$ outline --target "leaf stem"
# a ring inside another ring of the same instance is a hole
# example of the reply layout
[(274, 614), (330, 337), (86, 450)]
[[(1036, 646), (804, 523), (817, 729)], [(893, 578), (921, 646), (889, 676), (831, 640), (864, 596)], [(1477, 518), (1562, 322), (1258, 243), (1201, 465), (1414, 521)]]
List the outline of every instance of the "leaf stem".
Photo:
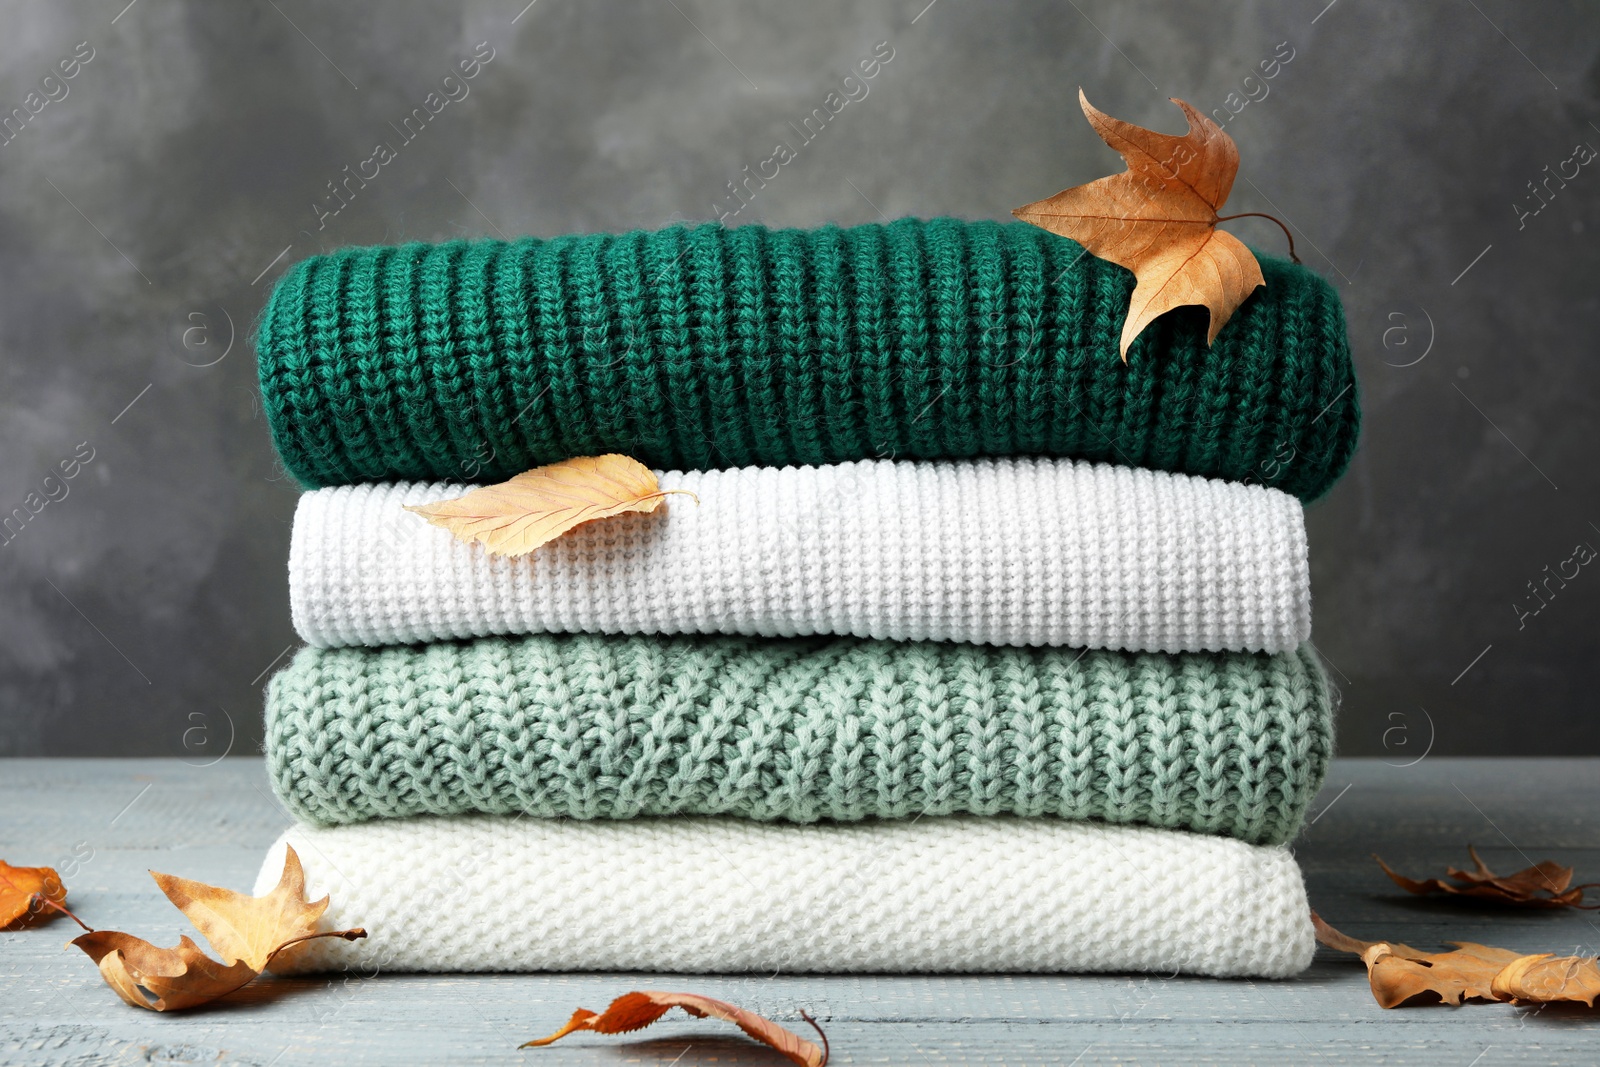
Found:
[(831, 1051), (827, 1035), (811, 1016), (802, 1008), (799, 1015), (817, 1032), (823, 1043), (823, 1054), (820, 1067), (826, 1067), (830, 1059)]
[(343, 930), (323, 931), (298, 936), (285, 941), (272, 950), (268, 955), (263, 965), (262, 970), (269, 966), (274, 958), (285, 949), (291, 946), (311, 940), (321, 938), (337, 938), (348, 941), (353, 941), (367, 937), (366, 929), (357, 927)]
[(1259, 212), (1245, 212), (1227, 216), (1218, 217), (1218, 222), (1231, 220), (1246, 217), (1260, 217), (1268, 219), (1275, 223), (1283, 230), (1288, 242), (1290, 258), (1296, 264), (1302, 263), (1295, 251), (1294, 240), (1291, 232), (1283, 222), (1271, 214)]
[(94, 932), (93, 928), (89, 927), (69, 909), (41, 893), (36, 892), (32, 895), (32, 899), (42, 905), (52, 908), (76, 922), (84, 931)]

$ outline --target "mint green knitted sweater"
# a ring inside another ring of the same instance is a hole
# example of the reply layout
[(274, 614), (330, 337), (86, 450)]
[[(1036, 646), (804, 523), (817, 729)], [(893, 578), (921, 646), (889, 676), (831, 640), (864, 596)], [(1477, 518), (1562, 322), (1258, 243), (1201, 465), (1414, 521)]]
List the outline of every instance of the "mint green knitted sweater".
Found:
[(805, 822), (957, 813), (1037, 815), (1149, 824), (1276, 844), (1294, 837), (1324, 776), (1333, 745), (1329, 688), (1308, 646), (1288, 654), (1151, 654), (829, 639), (540, 635), (387, 649), (304, 649), (268, 685), (266, 754), (276, 793), (297, 817), (312, 824), (473, 812), (590, 819), (647, 815), (729, 813), (755, 819)]
[(1248, 298), (1209, 348), (1204, 310), (1184, 307), (1155, 320), (1120, 362), (1117, 345), (1134, 281), (1131, 273), (1028, 224), (905, 219), (888, 224), (794, 230), (707, 225), (625, 233), (346, 249), (301, 261), (283, 276), (261, 317), (257, 338), (264, 411), (288, 471), (309, 486), (388, 480), (492, 481), (569, 457), (621, 451), (659, 470), (809, 465), (864, 459), (1049, 454), (1264, 483), (1310, 501), (1332, 486), (1355, 450), (1360, 415), (1342, 308), (1333, 288), (1304, 267), (1261, 256), (1266, 286)]

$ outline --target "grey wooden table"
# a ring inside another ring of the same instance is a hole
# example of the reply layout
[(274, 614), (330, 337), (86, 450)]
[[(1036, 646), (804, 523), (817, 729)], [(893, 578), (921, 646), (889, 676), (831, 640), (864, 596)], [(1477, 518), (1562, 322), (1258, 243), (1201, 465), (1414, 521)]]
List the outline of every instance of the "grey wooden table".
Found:
[[(1322, 952), (1306, 975), (1284, 982), (1126, 976), (904, 977), (726, 977), (590, 974), (526, 976), (385, 976), (369, 980), (264, 980), (217, 1006), (168, 1017), (118, 1002), (78, 950), (62, 951), (75, 928), (61, 921), (45, 928), (0, 934), (0, 1065), (191, 1063), (292, 1067), (297, 1064), (768, 1064), (785, 1062), (713, 1022), (674, 1021), (625, 1037), (574, 1036), (558, 1047), (518, 1052), (519, 1041), (555, 1029), (577, 1005), (597, 1009), (632, 988), (678, 988), (721, 997), (789, 1021), (804, 1007), (821, 1020), (833, 1043), (835, 1064), (1392, 1063), (1487, 1067), (1508, 1063), (1600, 1063), (1600, 1010), (1523, 1010), (1500, 1004), (1382, 1010), (1372, 1002), (1359, 961)], [(1521, 950), (1595, 954), (1600, 937), (1597, 912), (1510, 912), (1406, 897), (1388, 883), (1369, 856), (1374, 852), (1408, 872), (1440, 872), (1474, 842), (1490, 864), (1510, 870), (1547, 857), (1577, 866), (1579, 877), (1600, 880), (1600, 760), (1429, 760), (1405, 768), (1367, 759), (1338, 761), (1297, 849), (1316, 909), (1348, 933), (1429, 947), (1445, 939), (1477, 940)], [(91, 925), (123, 929), (168, 945), (188, 926), (143, 872), (150, 867), (248, 890), (265, 847), (289, 821), (269, 793), (260, 760), (231, 758), (209, 767), (150, 760), (0, 760), (0, 858), (71, 870), (72, 904)]]

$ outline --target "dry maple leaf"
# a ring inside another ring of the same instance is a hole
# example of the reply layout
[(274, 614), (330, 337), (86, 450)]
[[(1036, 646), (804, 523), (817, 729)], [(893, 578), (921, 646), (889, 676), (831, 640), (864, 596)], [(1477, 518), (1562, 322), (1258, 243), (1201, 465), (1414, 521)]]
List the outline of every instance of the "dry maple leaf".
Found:
[(1079, 242), (1089, 253), (1132, 270), (1137, 279), (1119, 344), (1123, 362), (1132, 343), (1153, 319), (1178, 306), (1201, 305), (1209, 312), (1208, 346), (1253, 289), (1265, 285), (1257, 258), (1241, 241), (1217, 229), (1218, 222), (1259, 212), (1220, 217), (1218, 211), (1229, 195), (1240, 162), (1236, 144), (1218, 125), (1184, 101), (1173, 98), (1188, 118), (1189, 127), (1183, 136), (1163, 135), (1106, 115), (1090, 105), (1080, 87), (1080, 103), (1086, 118), (1106, 143), (1122, 155), (1129, 170), (1072, 188), (1014, 210), (1015, 217)]
[(1600, 906), (1582, 904), (1584, 890), (1600, 884), (1595, 882), (1572, 887), (1573, 869), (1546, 860), (1507, 876), (1496, 876), (1483, 862), (1470, 844), (1468, 850), (1476, 868), (1470, 872), (1451, 867), (1446, 869), (1451, 882), (1436, 878), (1416, 880), (1398, 874), (1379, 857), (1373, 857), (1396, 884), (1414, 894), (1427, 895), (1436, 892), (1485, 899), (1512, 906), (1539, 908), (1569, 907), (1590, 910)]
[[(23, 925), (41, 912), (52, 912), (65, 909), (49, 908), (49, 904), (60, 905), (66, 898), (67, 892), (56, 871), (48, 867), (15, 867), (0, 860), (0, 929)], [(36, 904), (36, 899), (48, 904)]]
[(522, 1048), (545, 1046), (575, 1031), (584, 1030), (607, 1034), (630, 1032), (649, 1026), (673, 1007), (680, 1007), (696, 1018), (712, 1017), (736, 1024), (750, 1037), (774, 1049), (800, 1067), (825, 1067), (829, 1054), (826, 1036), (808, 1014), (800, 1013), (824, 1040), (822, 1048), (763, 1017), (725, 1002), (693, 994), (644, 991), (627, 993), (615, 999), (602, 1014), (578, 1008), (563, 1028), (548, 1036), (523, 1043)]
[(668, 494), (694, 495), (683, 490), (661, 491), (655, 475), (642, 464), (621, 454), (571, 459), (526, 471), (503, 483), (482, 487), (450, 500), (406, 507), (465, 542), (480, 541), (491, 554), (514, 556), (526, 554), (584, 523), (629, 512), (653, 512)]
[(1362, 941), (1343, 934), (1330, 926), (1313, 911), (1312, 919), (1318, 941), (1334, 949), (1359, 955), (1368, 968), (1369, 980), (1375, 999), (1383, 1008), (1393, 1008), (1410, 1001), (1436, 998), (1445, 1004), (1458, 1005), (1465, 999), (1495, 1000), (1491, 983), (1504, 967), (1522, 957), (1522, 953), (1466, 942), (1454, 942), (1456, 950), (1444, 953), (1425, 953), (1400, 943)]
[(287, 847), (281, 882), (266, 894), (258, 897), (155, 871), (150, 873), (167, 898), (197, 927), (222, 959), (240, 961), (258, 972), (266, 968), (269, 960), (286, 945), (316, 934), (318, 921), (330, 905), (328, 896), (308, 903), (303, 867), (292, 847)]
[(1497, 999), (1508, 1000), (1517, 1005), (1542, 1004), (1558, 1001), (1579, 1002), (1594, 1007), (1600, 995), (1600, 963), (1593, 957), (1557, 957), (1550, 955), (1523, 956), (1506, 967), (1493, 979), (1492, 990)]
[(151, 871), (160, 888), (203, 934), (222, 958), (220, 963), (207, 957), (189, 937), (183, 935), (175, 948), (163, 948), (132, 935), (114, 931), (92, 931), (72, 941), (96, 963), (106, 981), (128, 1004), (160, 1012), (197, 1006), (239, 989), (256, 978), (280, 951), (315, 937), (338, 937), (351, 941), (366, 936), (364, 930), (316, 931), (317, 922), (329, 905), (327, 896), (316, 902), (306, 902), (303, 868), (292, 846), (286, 849), (285, 868), (277, 886), (264, 896), (255, 897)]
[(1544, 1004), (1558, 1001), (1581, 1002), (1592, 1007), (1600, 996), (1600, 966), (1594, 958), (1530, 955), (1469, 942), (1452, 942), (1457, 949), (1443, 953), (1426, 953), (1398, 943), (1362, 941), (1339, 932), (1313, 912), (1311, 916), (1317, 940), (1330, 948), (1359, 955), (1367, 966), (1373, 995), (1383, 1009), (1434, 1000), (1456, 1006), (1465, 1000), (1510, 1001), (1519, 1005)]

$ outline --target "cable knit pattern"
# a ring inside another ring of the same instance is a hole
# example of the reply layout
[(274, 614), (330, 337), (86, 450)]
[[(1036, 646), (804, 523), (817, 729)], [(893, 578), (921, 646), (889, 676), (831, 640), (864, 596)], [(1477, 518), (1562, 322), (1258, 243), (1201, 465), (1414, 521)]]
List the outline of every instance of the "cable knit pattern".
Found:
[(780, 826), (712, 818), (585, 823), (469, 817), (322, 829), (294, 827), (268, 851), (255, 888), (260, 894), (278, 882), (287, 841), (303, 860), (311, 898), (331, 897), (321, 928), (366, 927), (370, 937), (359, 942), (313, 941), (278, 970), (760, 972), (1148, 972), (1277, 978), (1299, 973), (1315, 951), (1303, 878), (1289, 851), (1179, 832), (1038, 820), (960, 817), (865, 825)]
[(1133, 284), (1131, 273), (1029, 224), (905, 219), (885, 225), (789, 230), (703, 225), (644, 232), (346, 249), (304, 260), (284, 274), (263, 314), (257, 337), (264, 408), (284, 464), (308, 486), (389, 480), (497, 481), (531, 467), (580, 455), (621, 451), (662, 470), (817, 464), (864, 459), (1050, 454), (1264, 483), (1310, 501), (1342, 473), (1355, 447), (1360, 417), (1343, 315), (1335, 290), (1307, 269), (1260, 256), (1266, 287), (1248, 298), (1209, 348), (1204, 309), (1182, 308), (1156, 319), (1120, 362), (1118, 340)]
[(1262, 487), (1070, 460), (1016, 457), (957, 461), (869, 461), (812, 468), (761, 468), (660, 474), (662, 488), (691, 490), (698, 498), (669, 496), (657, 512), (588, 524), (524, 557), (496, 557), (403, 509), (459, 495), (471, 486), (405, 483), (331, 488), (304, 493), (296, 513), (290, 559), (291, 600), (296, 629), (313, 646), (380, 645), (529, 632), (815, 634), (1014, 645), (1057, 645), (1149, 651), (1290, 651), (1310, 635), (1310, 588), (1302, 507), (1291, 495)]
[(1323, 778), (1332, 745), (1328, 686), (1308, 647), (1291, 654), (1146, 654), (828, 639), (559, 635), (384, 649), (305, 649), (268, 684), (266, 736), (267, 765), (279, 797), (298, 818), (314, 823), (481, 812), (597, 820), (673, 814), (731, 814), (758, 820), (810, 821), (995, 813), (1150, 824), (1276, 844), (1293, 838)]

